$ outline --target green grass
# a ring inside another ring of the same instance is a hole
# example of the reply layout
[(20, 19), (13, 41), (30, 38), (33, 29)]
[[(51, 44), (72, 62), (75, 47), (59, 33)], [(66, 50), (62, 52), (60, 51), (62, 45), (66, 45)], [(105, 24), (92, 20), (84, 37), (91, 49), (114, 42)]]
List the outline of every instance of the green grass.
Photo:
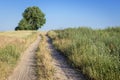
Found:
[(63, 30), (50, 31), (48, 34), (50, 38), (51, 37), (52, 38), (54, 46), (56, 47), (56, 49), (62, 52), (62, 54), (66, 56), (71, 65), (80, 70), (87, 76), (88, 76), (88, 79), (99, 80), (120, 80), (120, 44), (120, 27), (113, 28), (109, 28), (102, 30), (95, 30), (88, 28), (83, 27), (79, 28), (70, 28)]

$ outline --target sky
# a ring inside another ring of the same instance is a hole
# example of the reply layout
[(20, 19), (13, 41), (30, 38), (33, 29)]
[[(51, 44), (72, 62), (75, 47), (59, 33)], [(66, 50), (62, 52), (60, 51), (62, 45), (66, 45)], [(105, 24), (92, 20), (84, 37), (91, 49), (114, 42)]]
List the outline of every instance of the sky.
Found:
[(27, 7), (34, 6), (38, 6), (42, 11), (45, 15), (46, 19), (46, 24), (39, 30), (49, 30), (58, 29), (62, 29), (70, 27), (76, 27), (83, 26), (90, 27), (96, 29), (103, 29), (110, 26), (120, 26), (120, 0), (0, 0), (0, 31), (5, 31), (14, 30), (14, 29), (18, 24), (19, 22), (22, 18), (22, 14)]

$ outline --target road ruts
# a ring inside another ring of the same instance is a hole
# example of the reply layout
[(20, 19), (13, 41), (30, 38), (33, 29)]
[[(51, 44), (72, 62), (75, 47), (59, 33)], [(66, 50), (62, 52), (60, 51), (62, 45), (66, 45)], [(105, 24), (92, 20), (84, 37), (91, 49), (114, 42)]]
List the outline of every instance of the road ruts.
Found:
[(8, 78), (8, 80), (37, 80), (36, 71), (35, 70), (36, 66), (35, 53), (39, 45), (40, 39), (39, 35), (37, 39), (37, 40), (30, 45), (21, 57), (20, 61), (13, 72)]
[(62, 55), (61, 56), (59, 52), (55, 50), (54, 46), (53, 46), (51, 41), (49, 37), (48, 40), (48, 48), (50, 49), (52, 57), (53, 57), (53, 65), (55, 69), (55, 73), (54, 78), (56, 80), (86, 80), (86, 79), (82, 74), (82, 73), (76, 71), (71, 67), (70, 67), (66, 61), (66, 60)]

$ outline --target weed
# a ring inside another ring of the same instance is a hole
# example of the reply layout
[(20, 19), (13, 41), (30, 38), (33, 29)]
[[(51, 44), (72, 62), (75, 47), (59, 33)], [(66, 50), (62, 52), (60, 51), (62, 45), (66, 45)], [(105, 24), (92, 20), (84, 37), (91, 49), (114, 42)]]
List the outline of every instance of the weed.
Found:
[(52, 59), (49, 49), (45, 48), (48, 47), (47, 41), (47, 37), (46, 39), (45, 35), (41, 35), (42, 39), (40, 43), (39, 48), (37, 54), (37, 58), (38, 72), (39, 80), (53, 80), (54, 69), (51, 63), (52, 61)]
[(53, 41), (53, 43), (57, 50), (61, 51), (68, 59), (72, 66), (73, 66), (78, 69), (79, 69), (85, 74), (90, 78), (88, 79), (101, 80), (120, 80), (120, 44), (120, 29), (119, 27), (115, 28), (109, 28), (102, 30), (95, 30), (88, 28), (80, 27), (82, 28), (70, 28), (63, 30), (55, 30), (53, 35), (50, 31), (48, 34), (50, 38), (51, 37)]

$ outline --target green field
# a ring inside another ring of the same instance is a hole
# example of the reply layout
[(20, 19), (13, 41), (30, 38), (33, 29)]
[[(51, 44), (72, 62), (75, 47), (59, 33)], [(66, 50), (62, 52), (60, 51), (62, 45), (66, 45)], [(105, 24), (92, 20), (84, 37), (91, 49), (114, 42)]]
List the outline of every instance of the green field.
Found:
[(88, 78), (88, 79), (97, 80), (120, 80), (120, 27), (110, 28), (105, 29), (101, 30), (94, 30), (90, 28), (81, 27), (79, 28), (70, 28), (63, 30), (61, 30), (49, 31), (48, 36), (51, 38), (56, 49), (62, 53), (60, 54), (62, 54), (67, 57), (68, 62), (75, 68), (83, 72)]

